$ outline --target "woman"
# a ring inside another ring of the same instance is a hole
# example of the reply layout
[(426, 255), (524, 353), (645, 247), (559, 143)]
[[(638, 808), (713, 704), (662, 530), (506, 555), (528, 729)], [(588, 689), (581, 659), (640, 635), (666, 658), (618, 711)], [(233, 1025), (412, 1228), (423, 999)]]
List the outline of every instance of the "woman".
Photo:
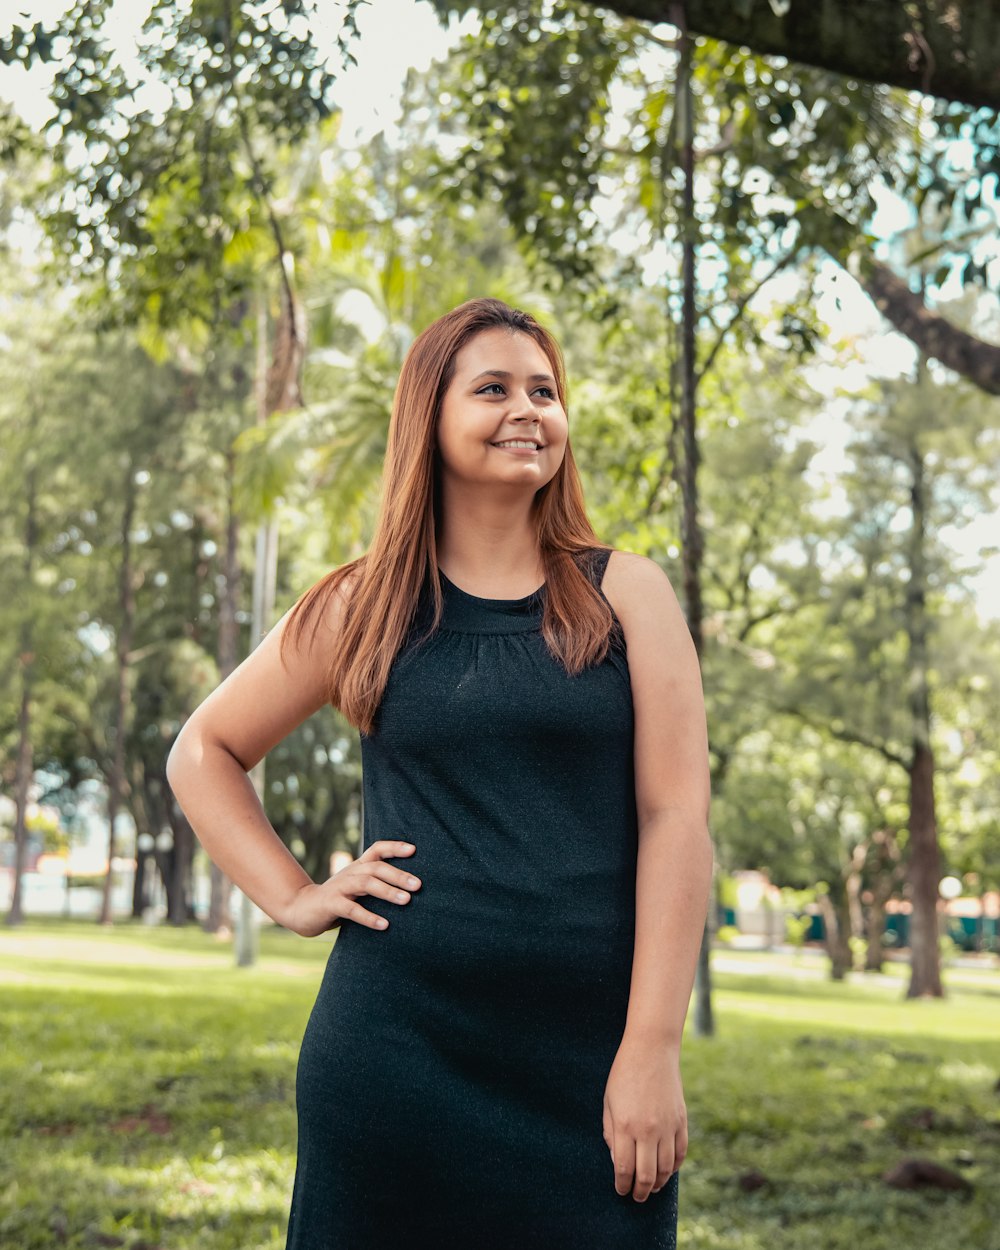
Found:
[[(444, 1250), (472, 1245), (478, 1250), (615, 1250), (675, 1247), (679, 1167), (687, 1151), (686, 1112), (679, 1068), (682, 1031), (707, 909), (712, 866), (706, 724), (697, 656), (669, 580), (652, 560), (601, 545), (588, 521), (569, 440), (563, 362), (557, 342), (532, 317), (493, 298), (469, 300), (431, 325), (413, 342), (402, 368), (390, 422), (381, 509), (370, 550), (314, 585), (192, 716), (171, 751), (168, 773), (177, 798), (213, 860), (273, 919), (304, 937), (339, 930), (302, 1042), (297, 1071), (298, 1154), (286, 1250)], [(326, 701), (359, 728), (363, 761), (364, 833), (361, 857), (324, 882), (313, 883), (269, 826), (245, 772)]]

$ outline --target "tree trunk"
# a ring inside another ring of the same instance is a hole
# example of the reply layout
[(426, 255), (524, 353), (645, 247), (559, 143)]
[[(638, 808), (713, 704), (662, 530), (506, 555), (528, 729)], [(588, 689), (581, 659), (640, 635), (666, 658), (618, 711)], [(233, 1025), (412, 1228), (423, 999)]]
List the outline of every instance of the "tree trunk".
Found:
[(171, 883), (168, 900), (168, 922), (175, 926), (184, 926), (192, 916), (191, 895), (191, 871), (193, 859), (193, 835), (190, 825), (185, 818), (176, 823), (174, 830), (174, 844), (170, 863)]
[(147, 877), (148, 856), (140, 852), (137, 846), (136, 853), (136, 865), (133, 883), (132, 916), (137, 919), (141, 918), (149, 902), (149, 883)]
[(842, 964), (843, 974), (853, 970), (854, 962), (851, 943), (852, 931), (852, 919), (846, 889), (833, 901), (837, 910), (838, 924), (838, 929), (840, 936), (840, 947), (838, 955), (838, 966)]
[(23, 923), (23, 877), (26, 869), (27, 855), (27, 835), (26, 812), (33, 769), (33, 752), (31, 738), (31, 691), (30, 660), (27, 653), (22, 653), (19, 666), (22, 682), (22, 691), (18, 719), (18, 746), (15, 779), (15, 819), (14, 832), (15, 852), (13, 889), (11, 903), (6, 919), (8, 926), (15, 926)]
[[(304, 358), (305, 320), (291, 285), (292, 256), (282, 250), (280, 254), (282, 277), (281, 295), (282, 301), (270, 367), (266, 372), (268, 327), (267, 310), (262, 292), (258, 297), (258, 320), (256, 386), (258, 424), (265, 424), (272, 411), (282, 410), (301, 401), (299, 372)], [(270, 626), (274, 606), (277, 568), (278, 538), (277, 516), (273, 512), (258, 524), (252, 599), (251, 649), (255, 649)], [(255, 906), (247, 895), (241, 891), (236, 919), (236, 964), (246, 968), (256, 962), (259, 945), (258, 925)], [(251, 768), (249, 775), (263, 809), (265, 805), (266, 755)], [(282, 408), (272, 410), (271, 403), (280, 403)]]
[(864, 916), (861, 900), (864, 864), (867, 857), (868, 843), (864, 841), (857, 844), (852, 852), (845, 876), (844, 884), (846, 913), (848, 920), (847, 928), (849, 935), (860, 938), (864, 935)]
[(835, 900), (829, 892), (820, 892), (817, 898), (824, 924), (825, 934), (825, 945), (830, 961), (830, 974), (833, 981), (842, 981), (852, 965), (852, 958), (848, 940), (849, 930), (849, 916), (844, 895)]
[(915, 760), (910, 779), (909, 873), (912, 907), (910, 930), (911, 962), (911, 979), (905, 997), (944, 997), (944, 992), (941, 980), (938, 935), (938, 889), (940, 877), (940, 865), (935, 816), (934, 783), (934, 760), (930, 746), (916, 739), (914, 743)]
[[(776, 55), (850, 77), (892, 85), (995, 110), (1000, 108), (1000, 79), (993, 50), (1000, 46), (1000, 6), (989, 0), (961, 3), (950, 0), (920, 0), (920, 4), (905, 4), (895, 0), (788, 0), (781, 6), (774, 0), (686, 0), (687, 22), (693, 31), (768, 55)], [(602, 0), (602, 7), (656, 24), (668, 17), (662, 0)], [(455, 0), (433, 0), (442, 16), (452, 8)]]
[(15, 814), (14, 833), (15, 851), (13, 889), (11, 903), (6, 919), (7, 926), (17, 926), (23, 923), (23, 877), (26, 869), (27, 851), (27, 807), (34, 760), (31, 736), (31, 719), (34, 664), (31, 598), (33, 591), (34, 558), (38, 537), (36, 506), (36, 484), (37, 470), (33, 465), (26, 476), (27, 504), (25, 536), (24, 577), (26, 590), (24, 612), (21, 622), (18, 662), (21, 690), (18, 718), (18, 741), (14, 784)]
[[(681, 206), (682, 252), (681, 404), (680, 419), (684, 453), (680, 477), (682, 500), (682, 565), (686, 620), (699, 658), (702, 652), (702, 622), (701, 569), (703, 544), (699, 521), (697, 478), (699, 455), (697, 442), (695, 401), (696, 369), (695, 245), (697, 226), (694, 210), (694, 141), (693, 96), (691, 85), (693, 46), (686, 27), (685, 2), (672, 5), (670, 21), (680, 30), (675, 101), (678, 139), (683, 177)], [(710, 907), (703, 930), (694, 986), (695, 1005), (694, 1026), (697, 1036), (712, 1036), (715, 1031), (712, 1008), (710, 958), (713, 920)]]
[[(235, 454), (229, 449), (226, 460), (227, 482), (227, 508), (226, 537), (223, 567), (223, 590), (220, 602), (217, 657), (221, 681), (225, 679), (238, 664), (238, 629), (237, 614), (240, 591), (240, 571), (238, 555), (239, 523), (234, 504)], [(210, 863), (210, 901), (204, 929), (210, 933), (232, 932), (233, 924), (230, 902), (232, 883), (215, 862)]]
[(132, 918), (141, 919), (148, 902), (147, 855), (139, 850), (138, 839), (142, 834), (152, 835), (147, 804), (144, 797), (143, 777), (138, 766), (133, 771), (131, 782), (131, 813), (136, 826), (135, 868), (132, 897)]
[(187, 820), (175, 805), (167, 805), (166, 816), (172, 841), (170, 849), (157, 854), (156, 863), (161, 876), (166, 896), (166, 920), (173, 925), (185, 924), (191, 913), (189, 904), (190, 892), (190, 868), (193, 857), (193, 832)]
[(149, 905), (149, 883), (148, 866), (149, 855), (139, 850), (139, 840), (143, 835), (154, 836), (153, 831), (150, 827), (149, 810), (144, 801), (140, 801), (135, 791), (139, 789), (133, 778), (133, 819), (135, 823), (135, 875), (133, 879), (133, 920), (142, 920), (144, 912)]
[(882, 937), (885, 930), (886, 915), (885, 902), (878, 896), (873, 891), (865, 913), (865, 930), (866, 948), (864, 966), (866, 972), (883, 972), (884, 952)]
[(925, 489), (923, 454), (915, 442), (910, 446), (911, 490), (910, 574), (906, 589), (906, 625), (909, 648), (909, 700), (913, 740), (913, 754), (910, 775), (909, 868), (912, 905), (911, 928), (911, 977), (906, 997), (944, 997), (940, 974), (937, 915), (940, 873), (934, 793), (934, 758), (930, 738), (930, 699), (928, 683), (928, 663), (926, 601), (925, 530), (927, 504)]
[(871, 836), (868, 860), (868, 874), (870, 885), (867, 893), (865, 971), (881, 972), (884, 961), (883, 935), (885, 931), (886, 913), (886, 904), (901, 883), (902, 878), (900, 849), (893, 828), (879, 828)]
[(124, 794), (125, 750), (129, 702), (129, 670), (135, 612), (135, 596), (133, 580), (131, 535), (136, 503), (135, 467), (129, 458), (125, 467), (124, 491), (125, 495), (121, 527), (122, 554), (119, 575), (119, 624), (116, 650), (117, 660), (117, 687), (115, 741), (111, 771), (108, 780), (108, 865), (104, 883), (99, 923), (106, 926), (113, 923), (112, 904), (113, 862), (117, 855), (115, 825)]

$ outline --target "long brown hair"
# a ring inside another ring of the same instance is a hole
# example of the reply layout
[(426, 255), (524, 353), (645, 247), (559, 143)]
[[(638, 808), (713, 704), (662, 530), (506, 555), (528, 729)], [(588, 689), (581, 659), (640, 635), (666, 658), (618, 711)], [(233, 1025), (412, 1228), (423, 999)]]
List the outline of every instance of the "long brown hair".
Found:
[[(433, 597), (433, 617), (425, 638), (440, 624), (443, 606), (436, 551), (437, 486), (435, 434), (441, 403), (454, 375), (456, 354), (476, 333), (499, 326), (531, 336), (549, 360), (561, 405), (568, 416), (563, 355), (557, 341), (531, 315), (494, 298), (477, 298), (465, 302), (432, 323), (412, 342), (403, 363), (393, 402), (382, 481), (380, 508), (369, 552), (331, 571), (300, 597), (291, 611), (280, 649), (299, 638), (311, 617), (317, 625), (341, 583), (357, 573), (348, 595), (337, 645), (329, 659), (328, 682), (330, 701), (362, 734), (371, 735), (392, 664), (411, 627), (423, 583), (428, 576)], [(602, 547), (586, 515), (582, 488), (569, 440), (561, 464), (551, 481), (536, 492), (532, 508), (545, 576), (546, 596), (541, 630), (549, 651), (571, 675), (604, 659), (615, 622), (609, 607), (577, 563), (582, 553)]]

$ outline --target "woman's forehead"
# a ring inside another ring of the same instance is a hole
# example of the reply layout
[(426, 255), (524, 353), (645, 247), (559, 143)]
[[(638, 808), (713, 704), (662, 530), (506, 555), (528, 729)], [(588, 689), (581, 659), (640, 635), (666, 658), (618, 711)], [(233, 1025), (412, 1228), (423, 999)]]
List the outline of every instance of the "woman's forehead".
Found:
[(551, 367), (543, 350), (530, 335), (497, 327), (482, 331), (463, 345), (455, 357), (456, 375), (463, 380), (470, 380), (472, 375), (492, 371), (500, 374), (525, 373), (536, 375), (532, 380), (552, 379)]

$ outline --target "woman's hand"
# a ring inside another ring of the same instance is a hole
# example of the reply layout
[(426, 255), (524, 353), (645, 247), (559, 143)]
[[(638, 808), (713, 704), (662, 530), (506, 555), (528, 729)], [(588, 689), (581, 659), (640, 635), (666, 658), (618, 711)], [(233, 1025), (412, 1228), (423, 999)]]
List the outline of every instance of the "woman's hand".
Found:
[(679, 1047), (626, 1035), (619, 1047), (606, 1084), (603, 1115), (604, 1137), (612, 1156), (616, 1191), (623, 1196), (633, 1190), (634, 1201), (645, 1201), (650, 1192), (658, 1192), (681, 1165), (688, 1148), (687, 1117), (679, 1066)]
[(409, 902), (410, 892), (420, 888), (421, 880), (409, 872), (384, 862), (386, 857), (398, 857), (412, 854), (416, 848), (410, 843), (381, 840), (372, 844), (361, 856), (321, 884), (311, 883), (303, 887), (294, 898), (283, 921), (285, 927), (304, 937), (313, 937), (337, 927), (344, 918), (378, 929), (387, 928), (388, 921), (363, 907), (356, 900), (362, 896), (378, 897), (400, 904)]

